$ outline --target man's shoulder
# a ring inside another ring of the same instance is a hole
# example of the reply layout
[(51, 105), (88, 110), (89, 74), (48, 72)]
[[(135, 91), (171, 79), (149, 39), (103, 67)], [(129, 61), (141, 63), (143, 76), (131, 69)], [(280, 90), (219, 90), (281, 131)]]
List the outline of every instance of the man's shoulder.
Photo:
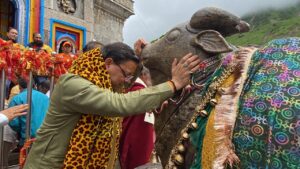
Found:
[(48, 98), (45, 94), (37, 90), (34, 90), (33, 88), (32, 93), (41, 97)]
[(49, 45), (45, 44), (43, 44), (43, 48), (52, 49)]
[(17, 104), (20, 104), (26, 100), (27, 100), (27, 91), (23, 91), (25, 92), (20, 92), (20, 93), (12, 97), (11, 101), (9, 102), (13, 102)]
[(74, 86), (89, 85), (93, 83), (89, 81), (88, 80), (78, 75), (70, 73), (69, 73), (62, 75), (59, 79), (58, 84), (63, 85), (61, 84), (65, 84)]
[(75, 74), (68, 73), (66, 74), (61, 76), (58, 81), (56, 85), (54, 90), (58, 90), (55, 92), (59, 91), (60, 95), (63, 95), (67, 97), (70, 96), (74, 96), (78, 94), (78, 93), (86, 90), (92, 86), (93, 86), (93, 83), (87, 80), (80, 76)]
[(27, 89), (23, 90), (25, 91), (19, 91), (21, 92), (14, 96), (17, 97), (15, 98), (21, 97), (25, 96), (23, 95), (27, 96)]

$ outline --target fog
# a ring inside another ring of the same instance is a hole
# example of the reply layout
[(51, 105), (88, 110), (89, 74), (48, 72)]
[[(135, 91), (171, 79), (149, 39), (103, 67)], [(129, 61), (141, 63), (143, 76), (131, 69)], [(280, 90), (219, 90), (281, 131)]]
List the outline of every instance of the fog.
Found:
[(137, 39), (142, 37), (148, 41), (151, 41), (159, 37), (173, 27), (178, 24), (189, 20), (193, 13), (202, 8), (211, 6), (221, 8), (239, 16), (243, 16), (246, 14), (264, 10), (267, 9), (277, 9), (282, 8), (293, 5), (300, 2), (300, 0), (136, 0), (134, 3), (134, 9), (135, 15), (133, 15), (128, 19), (126, 20), (123, 31), (124, 42), (132, 46)]

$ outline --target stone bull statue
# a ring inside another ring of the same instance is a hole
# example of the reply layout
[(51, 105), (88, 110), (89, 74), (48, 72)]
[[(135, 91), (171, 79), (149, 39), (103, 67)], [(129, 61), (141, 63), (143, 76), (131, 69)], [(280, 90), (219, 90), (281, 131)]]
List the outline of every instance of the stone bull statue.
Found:
[(217, 8), (205, 8), (195, 13), (189, 22), (179, 25), (168, 32), (160, 39), (151, 44), (145, 46), (142, 52), (142, 56), (145, 60), (145, 64), (150, 70), (155, 85), (170, 79), (171, 64), (174, 58), (179, 58), (190, 52), (199, 55), (202, 61), (197, 72), (193, 74), (190, 86), (180, 92), (172, 99), (168, 100), (168, 105), (163, 108), (161, 113), (156, 114), (155, 128), (157, 136), (155, 147), (164, 168), (226, 168), (227, 166), (241, 168), (296, 168), (300, 166), (300, 139), (300, 91), (299, 87), (300, 39), (296, 38), (281, 39), (272, 41), (264, 47), (259, 49), (249, 47), (239, 48), (228, 54), (232, 49), (223, 37), (232, 34), (249, 30), (248, 24), (232, 14)]

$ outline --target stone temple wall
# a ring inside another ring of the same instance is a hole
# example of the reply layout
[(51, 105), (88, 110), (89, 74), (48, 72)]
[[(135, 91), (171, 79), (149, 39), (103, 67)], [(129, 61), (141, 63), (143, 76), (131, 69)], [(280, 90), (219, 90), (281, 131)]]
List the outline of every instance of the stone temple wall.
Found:
[[(133, 2), (130, 0), (126, 0), (126, 1), (132, 3), (122, 4), (120, 4), (122, 3), (111, 0), (96, 0), (94, 6), (94, 16), (95, 21), (94, 28), (94, 35), (95, 39), (100, 41), (104, 43), (104, 44), (119, 41), (123, 41), (123, 38), (122, 33), (125, 20), (131, 15), (133, 14)], [(130, 9), (129, 7), (125, 7), (125, 5), (130, 6)]]
[[(131, 15), (133, 14), (133, 0), (45, 0), (44, 7), (44, 32), (45, 42), (49, 44), (50, 28), (50, 19), (55, 19), (59, 20), (79, 26), (86, 28), (86, 42), (95, 39), (105, 44), (117, 41), (123, 41), (122, 32), (125, 20)], [(68, 2), (68, 4), (63, 4), (66, 6), (61, 5), (65, 2)]]

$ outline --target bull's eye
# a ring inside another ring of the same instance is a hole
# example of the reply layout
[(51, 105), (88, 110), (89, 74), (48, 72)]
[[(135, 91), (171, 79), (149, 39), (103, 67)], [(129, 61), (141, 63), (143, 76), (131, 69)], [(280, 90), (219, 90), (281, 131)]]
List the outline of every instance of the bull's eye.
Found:
[(167, 34), (166, 39), (171, 42), (175, 41), (179, 36), (180, 36), (181, 32), (179, 29), (175, 29), (171, 31)]

